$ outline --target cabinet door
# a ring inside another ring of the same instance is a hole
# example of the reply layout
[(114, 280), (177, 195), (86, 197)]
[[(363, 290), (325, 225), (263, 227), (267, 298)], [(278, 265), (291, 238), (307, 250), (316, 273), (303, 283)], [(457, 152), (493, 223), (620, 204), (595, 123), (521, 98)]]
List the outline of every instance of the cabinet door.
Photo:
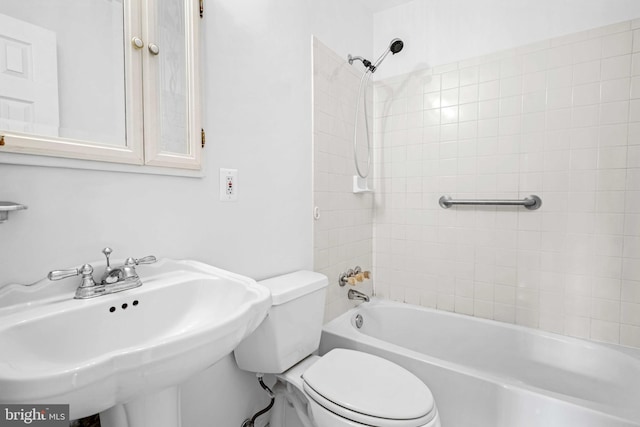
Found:
[(143, 78), (145, 106), (144, 115), (145, 155), (145, 164), (152, 165), (196, 169), (200, 168), (201, 135), (199, 98), (196, 89), (198, 82), (198, 39), (200, 12), (198, 0), (146, 0), (144, 25), (146, 43), (144, 55)]
[[(141, 58), (131, 58), (131, 47), (125, 35), (140, 30), (140, 9), (138, 0), (110, 1), (60, 0), (22, 0), (13, 2), (0, 0), (0, 157), (7, 153), (33, 154), (126, 163), (143, 164), (142, 105), (142, 91), (135, 95), (133, 86), (136, 79), (141, 79)], [(139, 117), (134, 116), (136, 111), (140, 111)]]

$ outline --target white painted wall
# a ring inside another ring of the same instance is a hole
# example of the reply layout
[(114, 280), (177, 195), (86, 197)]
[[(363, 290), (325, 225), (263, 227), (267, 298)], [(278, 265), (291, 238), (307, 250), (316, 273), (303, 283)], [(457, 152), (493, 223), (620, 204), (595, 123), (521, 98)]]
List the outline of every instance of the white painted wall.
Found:
[(379, 68), (375, 75), (377, 80), (400, 74), (453, 62), (566, 34), (640, 17), (640, 2), (635, 0), (463, 0), (415, 0), (408, 3), (374, 14), (374, 56), (385, 50), (392, 38), (399, 37), (405, 41), (405, 47), (401, 53), (385, 60), (384, 65)]
[[(206, 50), (204, 81), (205, 127), (208, 132), (208, 144), (204, 154), (208, 177), (199, 179), (0, 164), (0, 198), (29, 205), (29, 210), (13, 215), (10, 221), (0, 227), (0, 284), (33, 282), (45, 276), (50, 269), (67, 267), (98, 259), (102, 247), (109, 245), (115, 250), (114, 257), (139, 256), (152, 253), (160, 257), (193, 258), (260, 279), (295, 269), (312, 267), (311, 194), (311, 33), (330, 43), (339, 43), (335, 50), (371, 51), (368, 22), (359, 8), (343, 11), (343, 21), (331, 19), (340, 4), (339, 0), (303, 4), (292, 0), (273, 6), (256, 0), (242, 3), (210, 2), (204, 27)], [(239, 172), (239, 199), (237, 203), (218, 202), (218, 171), (220, 167), (238, 168)], [(327, 27), (331, 21), (340, 26)]]
[[(0, 284), (33, 282), (45, 276), (49, 270), (73, 266), (99, 259), (103, 246), (112, 246), (115, 257), (154, 255), (159, 257), (192, 258), (259, 279), (298, 269), (312, 269), (313, 255), (312, 235), (311, 56), (311, 35), (315, 34), (335, 50), (346, 55), (350, 51), (371, 54), (371, 18), (359, 4), (343, 4), (343, 0), (265, 2), (258, 0), (236, 2), (208, 1), (204, 27), (206, 50), (204, 81), (205, 125), (208, 143), (204, 153), (208, 176), (201, 179), (0, 164), (0, 199), (28, 204), (29, 210), (13, 214), (7, 223), (0, 225)], [(191, 426), (238, 426), (247, 415), (246, 408), (257, 409), (262, 403), (262, 393), (253, 375), (239, 371), (229, 359), (222, 366), (206, 371), (198, 380), (189, 384), (183, 394), (194, 397), (189, 407), (207, 408), (209, 412), (189, 416)], [(239, 169), (237, 203), (219, 203), (217, 170), (222, 167)], [(226, 394), (227, 400), (212, 399), (211, 383), (219, 396)]]

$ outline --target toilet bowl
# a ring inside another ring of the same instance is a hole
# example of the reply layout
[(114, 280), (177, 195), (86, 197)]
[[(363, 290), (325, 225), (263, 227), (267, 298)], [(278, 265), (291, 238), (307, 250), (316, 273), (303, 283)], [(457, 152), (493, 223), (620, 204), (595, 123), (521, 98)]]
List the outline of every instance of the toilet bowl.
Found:
[[(277, 375), (278, 380), (295, 388), (298, 396), (305, 396), (310, 416), (318, 426), (351, 426), (404, 427), (439, 427), (439, 418), (433, 397), (427, 386), (415, 376), (403, 368), (382, 358), (362, 352), (344, 349), (333, 349), (322, 357), (311, 356), (281, 375)], [(278, 421), (272, 418), (273, 426), (281, 426)], [(289, 396), (285, 395), (284, 400), (291, 404)]]
[(327, 280), (325, 276), (309, 271), (300, 271), (259, 282), (270, 289), (272, 296), (272, 307), (267, 317), (259, 327), (236, 348), (234, 354), (239, 367), (246, 371), (275, 374), (278, 381), (274, 387), (275, 401), (270, 420), (271, 427), (292, 427), (285, 421), (291, 417), (285, 413), (293, 408), (297, 419), (295, 426), (314, 427), (370, 426), (379, 427), (440, 427), (437, 408), (432, 394), (427, 386), (409, 371), (383, 358), (362, 352), (344, 349), (333, 349), (321, 357), (311, 354), (317, 350), (321, 335)]

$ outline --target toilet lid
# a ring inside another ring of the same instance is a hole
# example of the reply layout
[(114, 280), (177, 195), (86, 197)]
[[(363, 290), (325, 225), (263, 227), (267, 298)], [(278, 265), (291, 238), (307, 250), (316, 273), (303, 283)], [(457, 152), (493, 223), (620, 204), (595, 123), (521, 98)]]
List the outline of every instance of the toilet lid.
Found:
[(407, 370), (385, 359), (366, 353), (344, 349), (333, 349), (305, 371), (302, 376), (306, 386), (318, 395), (334, 404), (353, 412), (373, 417), (394, 420), (413, 420), (427, 416), (434, 410), (434, 399), (428, 387), (418, 378)]

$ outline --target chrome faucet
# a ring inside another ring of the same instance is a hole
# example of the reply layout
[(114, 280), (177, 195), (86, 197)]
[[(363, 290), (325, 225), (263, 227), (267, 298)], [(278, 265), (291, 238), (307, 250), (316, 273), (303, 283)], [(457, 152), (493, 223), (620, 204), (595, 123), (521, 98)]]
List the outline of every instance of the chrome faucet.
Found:
[(365, 302), (369, 302), (370, 300), (369, 296), (357, 290), (353, 289), (349, 289), (348, 294), (348, 299), (353, 300), (361, 300)]
[(156, 262), (156, 256), (147, 256), (141, 259), (127, 258), (122, 266), (111, 267), (109, 257), (113, 250), (107, 247), (102, 250), (107, 259), (107, 264), (101, 279), (100, 283), (96, 283), (93, 278), (93, 267), (88, 264), (84, 264), (80, 269), (60, 270), (56, 270), (49, 272), (48, 276), (49, 280), (59, 280), (77, 275), (81, 275), (81, 282), (76, 291), (74, 299), (86, 299), (122, 291), (141, 286), (142, 282), (134, 267), (140, 264), (150, 264)]
[(101, 280), (101, 285), (110, 285), (122, 282), (133, 282), (137, 283), (140, 280), (134, 267), (140, 264), (149, 264), (157, 261), (155, 256), (147, 256), (140, 259), (135, 259), (130, 257), (126, 259), (123, 265), (115, 267), (111, 267), (109, 257), (112, 252), (112, 248), (106, 247), (102, 251), (106, 258), (106, 267)]

